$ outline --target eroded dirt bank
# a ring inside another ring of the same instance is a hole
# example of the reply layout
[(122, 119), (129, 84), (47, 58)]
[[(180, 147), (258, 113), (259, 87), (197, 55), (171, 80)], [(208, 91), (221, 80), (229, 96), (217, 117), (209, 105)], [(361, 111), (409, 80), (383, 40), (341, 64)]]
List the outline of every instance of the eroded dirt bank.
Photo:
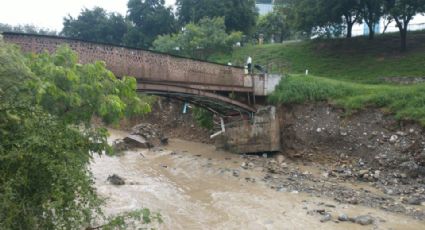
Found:
[(271, 180), (276, 187), (299, 190), (318, 195), (324, 195), (332, 198), (338, 202), (356, 204), (379, 208), (393, 212), (403, 213), (419, 219), (425, 219), (424, 205), (425, 199), (425, 134), (423, 128), (416, 124), (396, 121), (391, 115), (385, 115), (381, 111), (372, 109), (347, 116), (340, 110), (323, 103), (314, 105), (283, 106), (279, 109), (282, 131), (283, 155), (293, 161), (309, 168), (289, 169), (282, 165), (266, 163), (271, 175), (278, 174), (282, 176)]
[[(140, 149), (124, 152), (123, 156), (111, 157), (103, 156), (95, 159), (91, 167), (96, 180), (96, 184), (99, 194), (109, 199), (105, 208), (107, 215), (149, 206), (152, 211), (159, 211), (163, 215), (165, 223), (159, 226), (160, 229), (421, 229), (424, 223), (410, 217), (360, 205), (341, 203), (325, 196), (304, 192), (300, 189), (284, 187), (288, 189), (270, 189), (272, 181), (266, 178), (276, 179), (282, 176), (278, 173), (271, 174), (269, 165), (278, 164), (286, 167), (286, 172), (297, 170), (313, 171), (315, 167), (311, 168), (281, 157), (271, 158), (238, 155), (217, 151), (210, 145), (170, 138), (168, 146), (154, 148), (150, 150)], [(342, 214), (354, 219), (357, 216), (367, 215), (374, 222), (369, 225), (362, 225), (348, 221), (338, 221), (338, 216)], [(117, 174), (124, 178), (126, 185), (118, 186), (109, 184), (105, 179), (112, 174)], [(111, 140), (124, 137), (128, 132), (112, 130)]]

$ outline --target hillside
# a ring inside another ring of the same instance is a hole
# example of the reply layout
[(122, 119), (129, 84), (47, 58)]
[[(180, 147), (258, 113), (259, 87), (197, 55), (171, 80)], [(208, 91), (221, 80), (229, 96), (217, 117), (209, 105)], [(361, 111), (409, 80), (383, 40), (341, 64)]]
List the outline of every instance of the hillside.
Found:
[(398, 34), (393, 34), (382, 36), (378, 36), (375, 41), (370, 41), (366, 38), (360, 37), (349, 40), (344, 39), (318, 40), (303, 42), (292, 42), (284, 44), (274, 44), (258, 46), (250, 46), (238, 48), (230, 55), (219, 55), (212, 57), (212, 60), (219, 62), (226, 63), (230, 60), (236, 65), (243, 65), (247, 57), (251, 55), (254, 63), (269, 67), (270, 72), (291, 73), (304, 73), (307, 68), (310, 74), (325, 77), (342, 80), (347, 80), (366, 83), (376, 83), (380, 77), (411, 76), (425, 76), (425, 32), (410, 34), (408, 45), (409, 50), (405, 53), (399, 53), (399, 39)]
[[(291, 103), (296, 104), (308, 102), (327, 101), (345, 109), (349, 112), (370, 107), (380, 108), (384, 111), (395, 114), (397, 118), (404, 120), (413, 120), (425, 125), (425, 83), (406, 85), (392, 84), (385, 82), (382, 78), (405, 77), (425, 77), (425, 32), (410, 33), (408, 44), (409, 50), (401, 54), (398, 49), (399, 45), (398, 34), (391, 34), (377, 37), (375, 41), (370, 41), (365, 38), (322, 40), (308, 41), (237, 48), (231, 55), (218, 55), (214, 57), (215, 61), (227, 62), (231, 60), (235, 65), (243, 65), (247, 55), (252, 55), (254, 64), (258, 64), (268, 67), (269, 72), (285, 74), (290, 76), (281, 81), (275, 92), (268, 98), (271, 103)], [(303, 73), (309, 69), (310, 77), (305, 77)]]

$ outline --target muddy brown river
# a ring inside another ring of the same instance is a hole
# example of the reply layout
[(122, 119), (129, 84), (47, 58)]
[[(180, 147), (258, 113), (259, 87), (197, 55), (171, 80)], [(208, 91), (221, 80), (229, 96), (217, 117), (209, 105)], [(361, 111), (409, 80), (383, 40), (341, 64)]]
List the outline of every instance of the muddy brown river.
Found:
[[(237, 155), (215, 150), (214, 146), (175, 139), (171, 139), (168, 146), (161, 149), (126, 151), (124, 155), (113, 157), (104, 156), (96, 157), (91, 166), (92, 171), (96, 179), (96, 185), (99, 194), (107, 200), (104, 210), (106, 214), (111, 215), (142, 208), (148, 208), (153, 211), (160, 212), (165, 222), (155, 227), (161, 229), (314, 229), (425, 229), (425, 223), (414, 220), (408, 217), (356, 205), (339, 204), (331, 199), (314, 197), (308, 194), (289, 192), (278, 192), (269, 188), (261, 180), (263, 173), (259, 170), (246, 171), (241, 168), (242, 159)], [(364, 226), (348, 222), (342, 222), (336, 223), (336, 218), (341, 212), (350, 216), (363, 215), (370, 215), (377, 219), (373, 225)], [(323, 208), (323, 203), (333, 207), (329, 210), (333, 217), (332, 221), (321, 223), (320, 216), (308, 214), (308, 211)], [(106, 179), (111, 174), (116, 174), (126, 179), (126, 185), (116, 186), (109, 184)], [(110, 141), (124, 137), (128, 133), (111, 129)], [(232, 170), (237, 170), (240, 175), (235, 176)]]

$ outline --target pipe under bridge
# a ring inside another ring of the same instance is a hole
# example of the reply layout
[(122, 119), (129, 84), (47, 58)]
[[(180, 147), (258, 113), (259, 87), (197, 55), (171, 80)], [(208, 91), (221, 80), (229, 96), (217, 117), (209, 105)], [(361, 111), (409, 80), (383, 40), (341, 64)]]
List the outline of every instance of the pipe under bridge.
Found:
[(182, 57), (153, 51), (121, 46), (80, 40), (63, 37), (6, 32), (1, 35), (5, 42), (17, 44), (25, 52), (41, 53), (46, 51), (52, 53), (62, 44), (66, 44), (79, 55), (79, 63), (83, 64), (101, 60), (106, 63), (106, 67), (118, 77), (129, 76), (135, 77), (138, 82), (137, 91), (145, 93), (173, 98), (194, 104), (207, 109), (222, 116), (232, 116), (241, 114), (250, 115), (256, 112), (255, 99), (260, 96), (264, 96), (269, 92), (267, 75), (246, 75), (243, 68)]

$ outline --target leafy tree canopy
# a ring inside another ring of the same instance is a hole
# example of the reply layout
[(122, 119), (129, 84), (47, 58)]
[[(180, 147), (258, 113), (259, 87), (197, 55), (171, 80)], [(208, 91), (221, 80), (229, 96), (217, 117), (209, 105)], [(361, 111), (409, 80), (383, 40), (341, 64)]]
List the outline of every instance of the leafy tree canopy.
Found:
[(227, 31), (241, 31), (247, 34), (252, 33), (256, 24), (258, 13), (255, 4), (255, 0), (221, 0), (219, 1), (215, 0), (177, 0), (176, 4), (178, 12), (178, 16), (180, 23), (185, 24), (190, 22), (195, 23), (206, 17), (212, 18), (217, 17), (224, 17)]
[(128, 26), (123, 16), (117, 13), (108, 13), (103, 9), (99, 7), (96, 7), (91, 10), (89, 9), (83, 9), (79, 16), (76, 18), (74, 18), (70, 15), (64, 18), (63, 29), (61, 35), (68, 37), (81, 39), (91, 41), (103, 42), (108, 43), (121, 44), (124, 36), (127, 32)]
[(3, 32), (13, 32), (26, 33), (33, 34), (52, 35), (56, 35), (57, 33), (56, 31), (47, 29), (45, 28), (40, 28), (33, 25), (27, 25), (29, 24), (24, 25), (12, 26), (12, 25), (0, 23), (0, 33)]
[(125, 44), (140, 47), (149, 48), (157, 36), (174, 33), (177, 29), (177, 24), (171, 7), (165, 7), (165, 0), (129, 0), (128, 5), (128, 18), (135, 26), (131, 28), (125, 39)]
[(190, 23), (185, 26), (182, 32), (176, 34), (160, 36), (154, 41), (154, 49), (163, 52), (172, 53), (194, 58), (204, 59), (208, 59), (209, 56), (215, 52), (231, 52), (233, 44), (240, 40), (242, 35), (240, 32), (234, 32), (230, 34), (226, 34), (226, 28), (224, 24), (224, 18), (205, 18), (201, 20), (196, 24)]
[(270, 41), (272, 39), (277, 42), (281, 42), (286, 39), (290, 38), (290, 29), (287, 21), (284, 14), (283, 15), (281, 11), (274, 11), (272, 12), (260, 17), (259, 21), (258, 21), (256, 33), (259, 34), (263, 34), (266, 41)]
[(119, 81), (105, 66), (102, 62), (84, 65), (77, 64), (78, 56), (67, 47), (61, 47), (53, 55), (47, 54), (24, 56), (15, 48), (0, 41), (0, 103), (0, 207), (0, 226), (5, 229), (80, 229), (90, 224), (94, 217), (101, 213), (99, 206), (101, 202), (96, 195), (88, 165), (94, 153), (111, 152), (106, 140), (107, 134), (106, 129), (93, 127), (89, 123), (93, 116), (97, 116), (108, 122), (116, 121), (126, 115), (136, 115), (150, 111), (149, 106), (141, 102), (135, 91), (136, 79), (127, 77)]

